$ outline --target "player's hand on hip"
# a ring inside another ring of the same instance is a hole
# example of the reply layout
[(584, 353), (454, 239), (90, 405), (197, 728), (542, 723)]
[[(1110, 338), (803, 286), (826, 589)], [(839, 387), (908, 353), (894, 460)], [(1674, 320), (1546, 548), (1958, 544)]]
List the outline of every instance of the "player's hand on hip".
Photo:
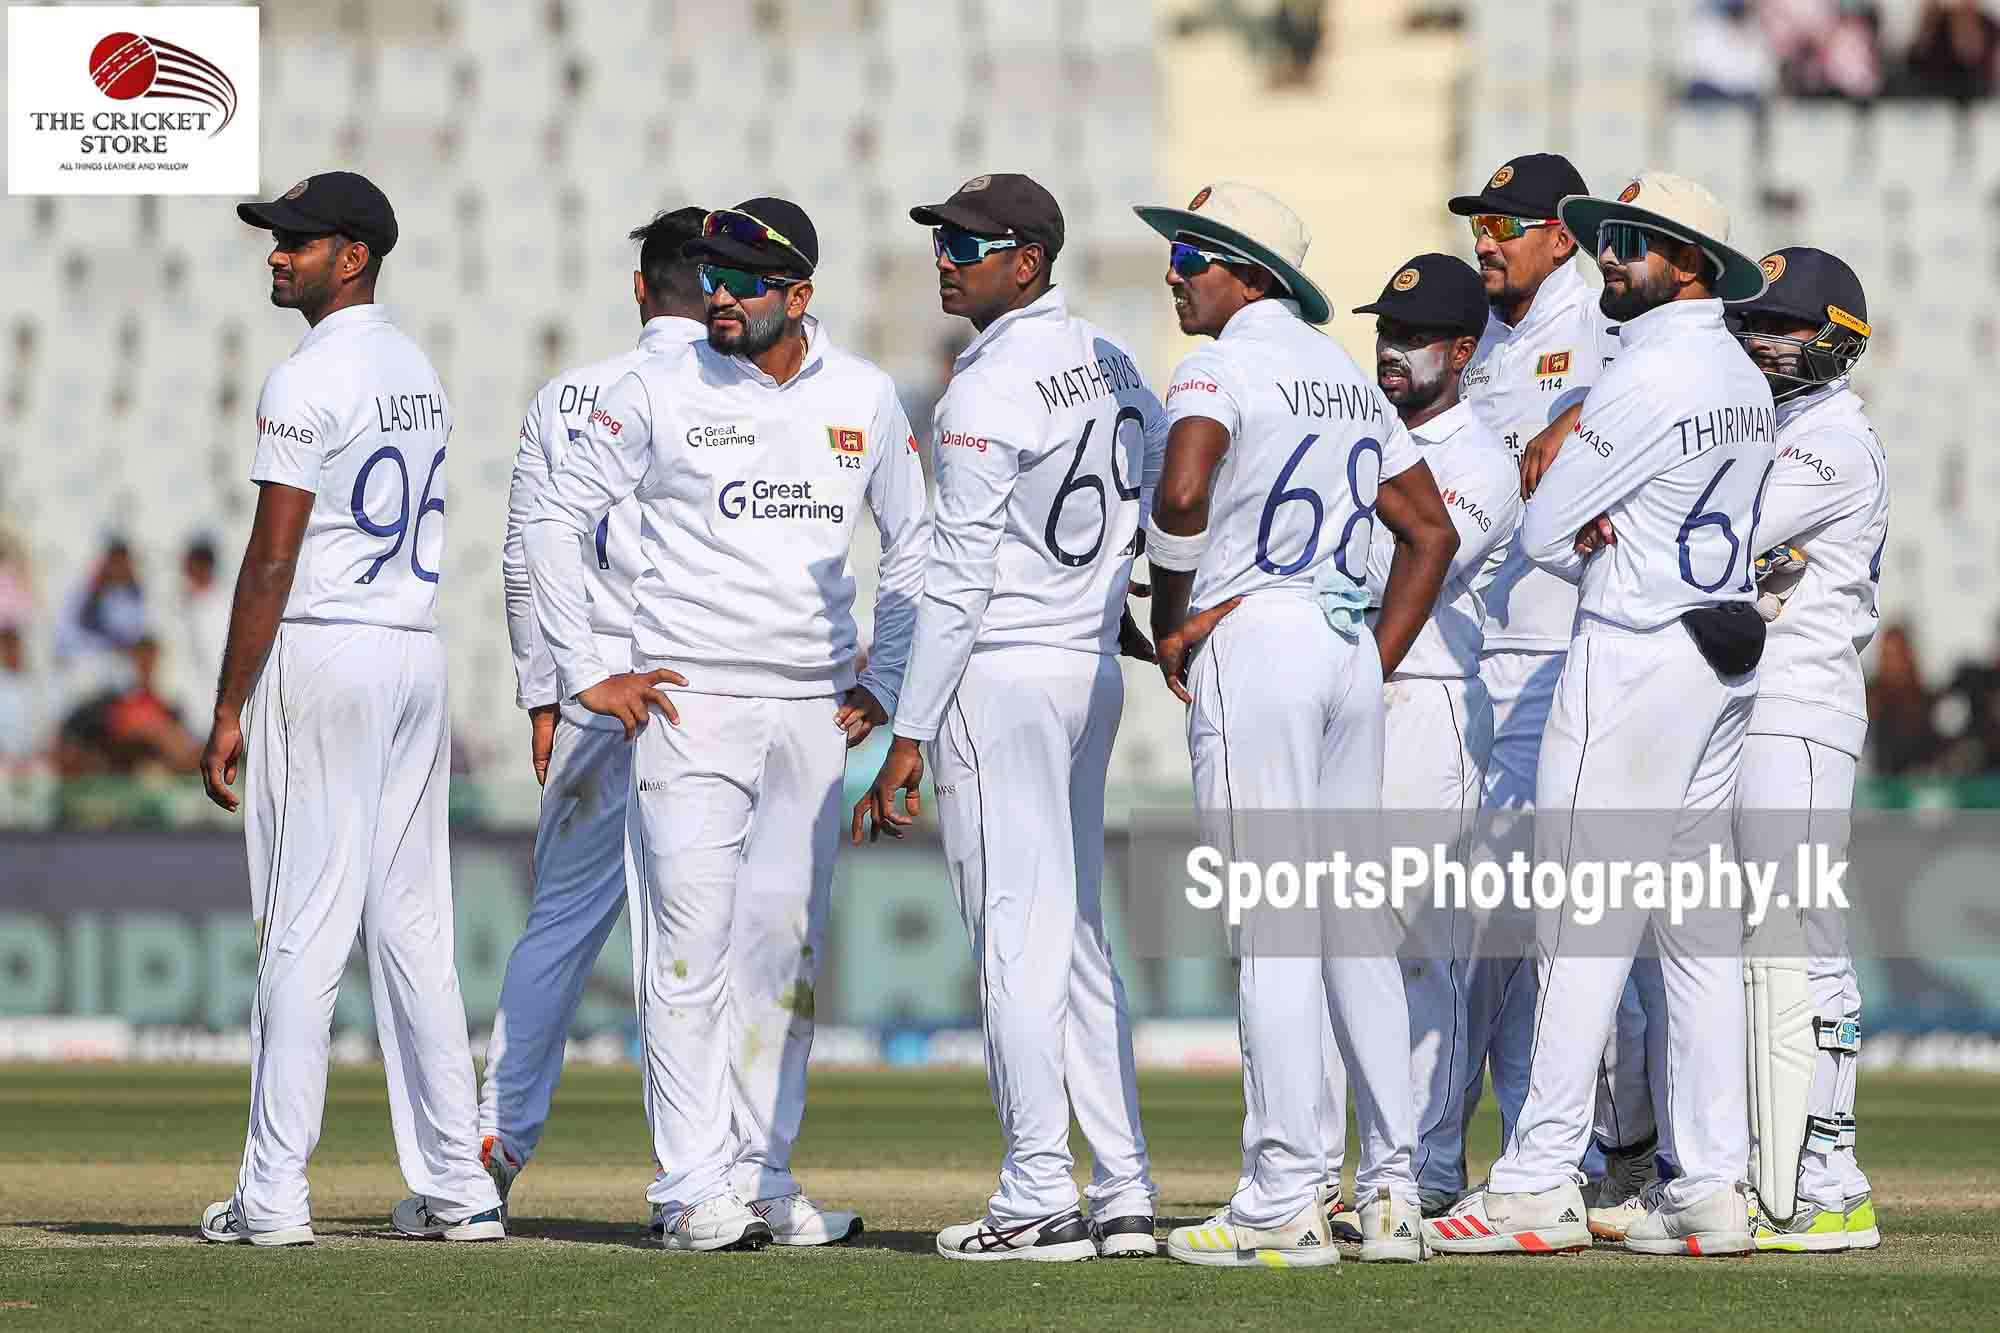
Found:
[(1154, 662), (1158, 659), (1153, 645), (1139, 626), (1128, 607), (1122, 614), (1118, 634), (1120, 655), (1144, 662)]
[(239, 808), (240, 800), (230, 789), (237, 780), (242, 756), (243, 740), (239, 720), (235, 715), (218, 713), (201, 757), (200, 770), (204, 787), (209, 799), (224, 810), (234, 812)]
[(668, 694), (657, 687), (662, 683), (684, 686), (688, 683), (680, 673), (660, 667), (651, 671), (624, 673), (613, 675), (579, 693), (575, 700), (589, 711), (618, 719), (623, 726), (627, 740), (632, 740), (649, 724), (651, 708), (657, 708), (665, 714), (670, 724), (679, 725), (678, 711)]
[(857, 685), (847, 691), (836, 714), (836, 725), (847, 734), (847, 747), (851, 749), (863, 743), (877, 726), (886, 724), (889, 720), (887, 712), (876, 698), (864, 687)]
[(1239, 595), (1185, 620), (1175, 630), (1161, 638), (1157, 646), (1157, 661), (1169, 689), (1185, 704), (1192, 705), (1192, 697), (1186, 688), (1185, 669), (1188, 661), (1221, 621), (1237, 608), (1243, 600)]
[[(851, 827), (851, 843), (860, 845), (866, 823), (868, 840), (873, 843), (884, 831), (896, 839), (904, 836), (903, 830), (913, 824), (921, 809), (919, 787), (925, 768), (918, 742), (907, 737), (896, 737), (874, 782), (854, 808)], [(897, 809), (897, 794), (904, 792), (904, 810)]]
[(557, 705), (543, 705), (528, 709), (531, 725), (531, 758), (538, 785), (545, 785), (547, 772), (551, 759), (553, 743), (559, 712)]
[(1583, 526), (1574, 541), (1574, 548), (1578, 555), (1587, 557), (1604, 548), (1617, 544), (1616, 530), (1607, 516), (1602, 514)]

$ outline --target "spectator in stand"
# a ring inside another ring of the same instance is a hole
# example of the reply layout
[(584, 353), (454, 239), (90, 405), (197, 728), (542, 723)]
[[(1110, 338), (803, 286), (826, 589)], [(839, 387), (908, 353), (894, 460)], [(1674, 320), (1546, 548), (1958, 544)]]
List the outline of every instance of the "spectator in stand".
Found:
[(111, 538), (89, 579), (73, 591), (65, 607), (56, 634), (55, 649), (58, 660), (66, 661), (98, 653), (126, 653), (147, 634), (144, 594), (138, 582), (130, 549), (125, 540)]
[(149, 635), (142, 635), (127, 651), (133, 682), (123, 689), (106, 692), (78, 707), (64, 722), (58, 748), (58, 766), (64, 777), (98, 774), (130, 775), (154, 772), (194, 772), (202, 744), (183, 724), (180, 715), (154, 688), (159, 659), (159, 643)]
[(27, 671), (20, 627), (14, 623), (0, 621), (0, 776), (30, 766), (45, 748), (45, 707), (39, 683)]
[(1991, 96), (1994, 90), (1996, 62), (2000, 62), (2000, 23), (1975, 0), (1927, 0), (1906, 60), (1907, 92), (1912, 95), (1970, 100)]
[(1879, 41), (1879, 17), (1872, 5), (1858, 5), (1849, 0), (1764, 0), (1757, 13), (1779, 66), (1785, 92), (1803, 96), (1831, 96), (1857, 101), (1871, 100), (1882, 91), (1883, 77)]
[(1946, 727), (1952, 770), (1988, 773), (2000, 772), (2000, 650), (1994, 656), (1985, 662), (1967, 662), (1959, 668), (1939, 696), (1939, 713), (1951, 719)]
[(179, 627), (179, 664), (173, 693), (185, 718), (204, 718), (213, 705), (231, 611), (231, 592), (218, 577), (216, 549), (211, 541), (204, 537), (191, 541), (184, 554), (182, 564), (181, 620)]
[(1746, 0), (1709, 0), (1690, 17), (1683, 41), (1681, 62), (1687, 100), (1699, 102), (1727, 102), (1757, 105), (1777, 88), (1778, 64), (1762, 28), (1749, 11)]
[(1936, 761), (1942, 745), (1932, 720), (1932, 701), (1924, 687), (1907, 629), (1900, 624), (1887, 627), (1877, 639), (1877, 668), (1867, 687), (1869, 722), (1867, 741), (1872, 770), (1883, 775), (1910, 775)]

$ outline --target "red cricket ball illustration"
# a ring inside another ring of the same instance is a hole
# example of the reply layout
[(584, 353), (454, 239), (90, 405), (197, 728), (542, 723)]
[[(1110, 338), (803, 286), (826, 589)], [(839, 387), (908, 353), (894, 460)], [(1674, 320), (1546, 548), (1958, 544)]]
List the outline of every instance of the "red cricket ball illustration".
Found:
[(93, 48), (90, 59), (91, 77), (98, 88), (113, 99), (128, 100), (142, 96), (151, 89), (157, 74), (158, 62), (153, 46), (146, 37), (128, 32), (115, 32), (104, 37)]

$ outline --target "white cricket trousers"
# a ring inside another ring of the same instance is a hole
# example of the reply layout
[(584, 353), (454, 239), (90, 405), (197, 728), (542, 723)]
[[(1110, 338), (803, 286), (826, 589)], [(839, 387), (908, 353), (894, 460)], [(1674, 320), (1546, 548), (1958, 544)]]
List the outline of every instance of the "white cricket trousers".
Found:
[[(1667, 1186), (1668, 1201), (1680, 1206), (1745, 1178), (1748, 1152), (1745, 1018), (1739, 917), (1697, 916), (1679, 926), (1635, 910), (1608, 915), (1583, 946), (1565, 908), (1538, 914), (1537, 935), (1539, 982), (1529, 1088), (1514, 1135), (1490, 1175), (1495, 1192), (1544, 1191), (1569, 1179), (1589, 1140), (1599, 1065), (1638, 949), (1649, 929), (1658, 946), (1664, 988), (1666, 1123), (1661, 1144), (1684, 1173)], [(1678, 620), (1648, 633), (1582, 620), (1562, 674), (1540, 760), (1537, 796), (1537, 859), (1563, 863), (1705, 859), (1709, 841), (1727, 831), (1758, 674), (1720, 678)]]
[[(1394, 933), (1382, 914), (1339, 918), (1329, 911), (1323, 921), (1328, 938), (1341, 931), (1348, 957), (1304, 948), (1282, 914), (1270, 914), (1240, 931), (1239, 1032), (1245, 1065), (1246, 1141), (1256, 1149), (1247, 1182), (1232, 1199), (1232, 1217), (1247, 1226), (1277, 1226), (1307, 1205), (1324, 1181), (1327, 1164), (1322, 1117), (1326, 1078), (1321, 1052), (1322, 1014), (1329, 1015), (1354, 1094), (1361, 1148), (1356, 1178), (1358, 1208), (1383, 1190), (1414, 1203), (1415, 1122), (1409, 1075), (1408, 1018)], [(1365, 628), (1352, 640), (1330, 629), (1316, 603), (1284, 592), (1249, 596), (1210, 636), (1191, 672), (1188, 732), (1197, 806), (1201, 811), (1365, 811), (1379, 808), (1383, 753), (1382, 682), (1378, 650)]]
[[(1824, 744), (1795, 736), (1754, 733), (1747, 738), (1737, 797), (1738, 811), (1802, 810), (1815, 812), (1809, 821), (1738, 819), (1739, 854), (1746, 860), (1767, 860), (1791, 866), (1800, 840), (1826, 844), (1830, 858), (1845, 859), (1856, 769), (1856, 757)], [(1814, 905), (1803, 912), (1807, 977), (1816, 1016), (1827, 1022), (1860, 1021), (1860, 993), (1843, 912)], [(1870, 1190), (1850, 1133), (1835, 1144), (1809, 1137), (1801, 1158), (1799, 1197), (1834, 1211), (1843, 1207), (1846, 1199)], [(1858, 1054), (1850, 1052), (1819, 1049), (1807, 1104), (1810, 1116), (1851, 1124), (1855, 1107)]]
[[(1418, 1134), (1416, 1177), (1419, 1189), (1459, 1194), (1466, 1188), (1465, 1129), (1480, 1096), (1489, 1041), (1516, 959), (1477, 957), (1486, 926), (1483, 913), (1450, 905), (1437, 910), (1427, 887), (1411, 906), (1411, 929), (1402, 956), (1410, 1024), (1411, 1074)], [(1468, 854), (1484, 789), (1493, 731), (1492, 709), (1479, 679), (1408, 678), (1390, 680), (1385, 687), (1385, 753), (1382, 803), (1384, 810), (1414, 812), (1404, 821), (1413, 840), (1446, 842), (1456, 857)]]
[(974, 652), (936, 738), (927, 747), (949, 872), (977, 969), (989, 1084), (1006, 1147), (988, 1215), (1003, 1226), (1028, 1222), (1078, 1205), (1068, 1134), (1072, 1107), (1095, 1159), (1087, 1192), (1093, 1216), (1152, 1215), (1155, 1195), (1139, 1113), (1128, 1005), (1105, 931), (1102, 904), (1105, 778), (1123, 707), (1123, 682), (1116, 657), (1046, 646), (1014, 645)]
[(456, 1221), (499, 1206), (497, 1196), (478, 1159), (477, 1106), (464, 1010), (455, 965), (449, 846), (447, 836), (449, 724), (445, 649), (432, 633), (361, 625), (284, 622), (245, 709), (245, 828), (259, 952), (251, 1022), (252, 1062), (249, 1134), (234, 1199), (252, 1231), (303, 1225), (311, 1220), (306, 1167), (320, 1134), (327, 1081), (331, 1020), (340, 981), (359, 929), (363, 940), (399, 1165), (412, 1193), (425, 1197), (439, 1218)]
[(846, 745), (833, 696), (798, 699), (739, 697), (675, 691), (679, 726), (657, 713), (634, 742), (634, 855), (643, 906), (634, 933), (645, 982), (638, 999), (646, 1068), (645, 1093), (659, 1170), (647, 1191), (649, 1201), (678, 1212), (733, 1190), (747, 1202), (798, 1191), (789, 1160), (801, 1123), (830, 887), (840, 832)]
[(534, 851), (532, 900), (527, 922), (508, 960), (487, 1052), (480, 1107), (480, 1134), (497, 1136), (514, 1159), (527, 1162), (540, 1140), (562, 1069), (569, 1031), (589, 976), (629, 897), (636, 903), (636, 874), (629, 874), (628, 823), (632, 747), (618, 725), (579, 725), (564, 715), (558, 719), (540, 804)]
[[(1534, 807), (1541, 746), (1567, 651), (1496, 649), (1481, 656), (1479, 674), (1489, 696), (1494, 716), (1494, 739), (1486, 775), (1485, 813), (1497, 832), (1508, 834), (1504, 813), (1530, 814)], [(1657, 959), (1638, 959), (1600, 1063), (1593, 1136), (1586, 1149), (1585, 1166), (1594, 1175), (1602, 1171), (1601, 1144), (1627, 1148), (1655, 1135), (1656, 1124), (1648, 1069), (1657, 1077), (1660, 1034), (1646, 1019), (1658, 1011), (1659, 981)], [(1501, 1121), (1501, 1143), (1510, 1140), (1526, 1093), (1529, 1048), (1532, 1042), (1538, 978), (1532, 955), (1533, 915), (1502, 907), (1493, 914), (1495, 925), (1527, 941), (1525, 956), (1505, 965), (1498, 992), (1481, 985), (1468, 995), (1468, 1017), (1476, 1043), (1482, 1032)], [(1465, 1111), (1468, 1119), (1476, 1107), (1480, 1089), (1473, 1087)], [(1525, 823), (1517, 828), (1524, 845), (1532, 833)], [(1512, 843), (1496, 849), (1503, 861)]]

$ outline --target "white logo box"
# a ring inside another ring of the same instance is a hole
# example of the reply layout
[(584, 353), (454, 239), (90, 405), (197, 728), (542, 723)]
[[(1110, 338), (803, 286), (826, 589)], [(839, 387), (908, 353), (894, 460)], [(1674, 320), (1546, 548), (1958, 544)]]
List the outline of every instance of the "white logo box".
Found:
[(7, 14), (7, 192), (17, 195), (252, 195), (259, 189), (260, 13), (254, 6), (11, 6)]

